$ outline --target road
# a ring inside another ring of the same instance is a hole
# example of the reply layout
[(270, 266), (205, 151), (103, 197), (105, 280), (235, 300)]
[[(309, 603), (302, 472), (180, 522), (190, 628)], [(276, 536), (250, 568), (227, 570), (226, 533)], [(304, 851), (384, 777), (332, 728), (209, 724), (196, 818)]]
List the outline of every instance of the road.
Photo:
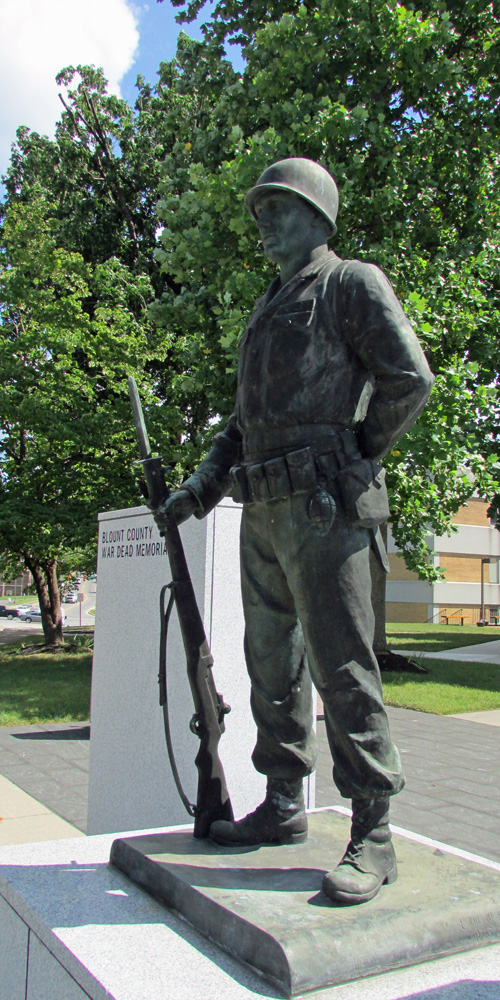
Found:
[[(62, 604), (63, 621), (65, 626), (93, 625), (95, 621), (95, 614), (89, 614), (90, 610), (95, 609), (96, 593), (96, 579), (85, 581), (79, 589), (84, 598), (82, 602), (71, 604)], [(9, 641), (13, 633), (24, 635), (42, 632), (41, 625), (37, 623), (28, 623), (14, 619), (10, 621), (6, 619), (0, 619), (0, 642)]]
[[(95, 609), (96, 593), (96, 580), (85, 580), (79, 589), (85, 599), (80, 603), (62, 605), (63, 614), (66, 618), (65, 625), (82, 625), (94, 624), (95, 620), (95, 615), (89, 613), (89, 611)], [(80, 619), (80, 611), (81, 613), (81, 622)]]

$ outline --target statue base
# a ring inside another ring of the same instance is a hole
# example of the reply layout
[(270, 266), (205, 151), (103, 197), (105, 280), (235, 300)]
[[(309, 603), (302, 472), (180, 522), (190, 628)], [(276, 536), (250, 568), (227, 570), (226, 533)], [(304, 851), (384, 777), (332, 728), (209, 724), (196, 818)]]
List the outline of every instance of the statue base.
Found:
[(196, 841), (188, 831), (119, 838), (112, 845), (110, 861), (136, 883), (179, 913), (205, 936), (279, 988), (288, 997), (500, 941), (500, 872), (395, 834), (394, 839), (400, 877), (394, 885), (384, 886), (374, 900), (357, 906), (339, 906), (329, 901), (320, 890), (323, 873), (338, 864), (349, 839), (350, 819), (334, 810), (324, 810), (309, 814), (309, 840), (303, 845), (248, 849), (219, 847), (208, 840)]

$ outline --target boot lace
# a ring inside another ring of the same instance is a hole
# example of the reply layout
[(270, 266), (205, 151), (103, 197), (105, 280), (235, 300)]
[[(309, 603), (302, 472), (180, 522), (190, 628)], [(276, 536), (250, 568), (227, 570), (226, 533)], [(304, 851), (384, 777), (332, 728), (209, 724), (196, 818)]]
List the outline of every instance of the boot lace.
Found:
[(355, 842), (351, 840), (348, 845), (347, 849), (341, 863), (351, 864), (351, 865), (361, 871), (361, 864), (363, 860), (363, 842)]

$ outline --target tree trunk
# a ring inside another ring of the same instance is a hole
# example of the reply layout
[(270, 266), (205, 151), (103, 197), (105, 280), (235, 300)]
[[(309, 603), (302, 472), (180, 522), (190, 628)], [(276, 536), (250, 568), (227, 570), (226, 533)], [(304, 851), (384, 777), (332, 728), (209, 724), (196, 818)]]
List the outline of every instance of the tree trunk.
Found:
[(61, 615), (60, 599), (56, 573), (56, 560), (47, 560), (43, 565), (37, 560), (31, 559), (28, 554), (24, 553), (25, 562), (28, 569), (32, 574), (40, 606), (45, 643), (49, 645), (58, 645), (64, 643)]
[(55, 644), (63, 644), (64, 642), (60, 597), (60, 592), (57, 577), (57, 564), (56, 559), (46, 560), (44, 564), (45, 575), (47, 580), (50, 608), (50, 613), (51, 623), (53, 630), (53, 637), (51, 642)]

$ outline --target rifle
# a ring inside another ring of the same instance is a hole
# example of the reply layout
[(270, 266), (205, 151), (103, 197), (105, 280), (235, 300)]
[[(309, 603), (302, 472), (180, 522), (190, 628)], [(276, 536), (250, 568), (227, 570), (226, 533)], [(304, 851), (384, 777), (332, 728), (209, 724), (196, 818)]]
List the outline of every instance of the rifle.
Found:
[[(193, 836), (200, 839), (208, 836), (211, 823), (218, 819), (233, 820), (233, 814), (225, 779), (223, 767), (218, 754), (218, 745), (225, 728), (224, 717), (230, 710), (215, 687), (212, 671), (213, 661), (198, 607), (177, 523), (172, 519), (165, 530), (164, 535), (173, 581), (162, 588), (160, 598), (161, 628), (159, 684), (168, 753), (176, 786), (187, 810), (194, 818)], [(199, 737), (200, 745), (195, 761), (198, 772), (197, 802), (194, 806), (186, 797), (178, 774), (171, 740), (168, 710), (166, 666), (166, 647), (168, 624), (173, 602), (176, 606), (187, 663), (187, 672), (195, 709), (190, 725), (191, 731)], [(133, 377), (128, 377), (128, 386), (141, 457), (147, 484), (149, 504), (153, 508), (159, 508), (170, 495), (161, 458), (152, 456), (137, 385)], [(164, 606), (166, 591), (171, 590), (167, 610)]]

